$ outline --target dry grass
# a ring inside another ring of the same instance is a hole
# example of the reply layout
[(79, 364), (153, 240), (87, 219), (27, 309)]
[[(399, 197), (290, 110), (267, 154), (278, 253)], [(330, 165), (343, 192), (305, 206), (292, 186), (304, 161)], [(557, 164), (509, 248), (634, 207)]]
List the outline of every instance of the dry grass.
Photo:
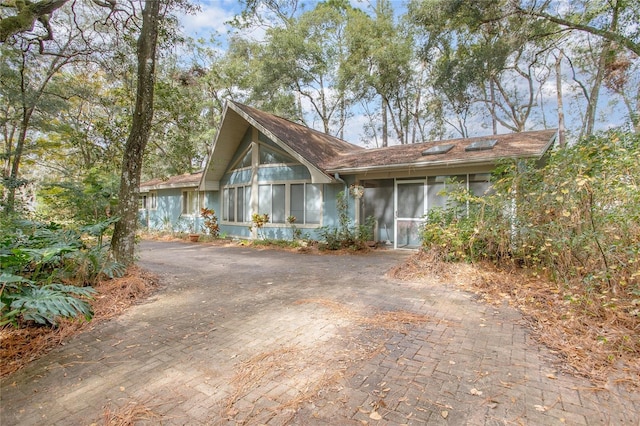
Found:
[(56, 328), (35, 325), (18, 329), (8, 325), (0, 329), (0, 378), (20, 369), (25, 365), (46, 353), (78, 333), (92, 327), (97, 323), (117, 316), (130, 306), (153, 290), (156, 285), (155, 279), (151, 274), (132, 266), (122, 278), (101, 281), (94, 287), (98, 293), (91, 303), (94, 311), (94, 316), (91, 322), (75, 320), (61, 320)]
[(111, 406), (107, 406), (104, 410), (101, 424), (104, 426), (131, 426), (141, 421), (147, 421), (153, 423), (159, 423), (162, 416), (156, 413), (148, 406), (148, 402), (143, 402), (131, 401), (123, 407), (113, 409)]
[(441, 262), (431, 254), (422, 252), (409, 258), (391, 272), (392, 276), (402, 279), (414, 279), (427, 278), (433, 282), (445, 284), (453, 283), (467, 290), (475, 293), (488, 303), (501, 304), (507, 302), (521, 311), (529, 322), (535, 338), (548, 347), (560, 353), (575, 372), (588, 378), (598, 385), (623, 384), (633, 387), (640, 387), (640, 319), (633, 301), (611, 294), (588, 293), (578, 285), (561, 285), (534, 275), (530, 271), (514, 268), (501, 270), (489, 263), (477, 265)]
[[(297, 304), (313, 303), (325, 308), (333, 323), (346, 320), (349, 326), (343, 328), (344, 334), (332, 341), (320, 343), (324, 347), (319, 352), (315, 346), (289, 346), (261, 352), (241, 363), (236, 368), (236, 372), (231, 382), (235, 391), (223, 402), (221, 418), (226, 422), (232, 421), (236, 424), (265, 424), (278, 415), (277, 423), (285, 424), (292, 419), (303, 404), (310, 402), (326, 392), (339, 391), (348, 375), (356, 370), (349, 368), (365, 360), (372, 358), (386, 350), (385, 345), (389, 332), (405, 332), (411, 327), (433, 320), (429, 316), (402, 311), (380, 311), (370, 315), (366, 315), (347, 305), (330, 299), (302, 299)], [(257, 395), (266, 395), (274, 384), (283, 389), (279, 397), (271, 400), (271, 406), (264, 407), (255, 399)]]

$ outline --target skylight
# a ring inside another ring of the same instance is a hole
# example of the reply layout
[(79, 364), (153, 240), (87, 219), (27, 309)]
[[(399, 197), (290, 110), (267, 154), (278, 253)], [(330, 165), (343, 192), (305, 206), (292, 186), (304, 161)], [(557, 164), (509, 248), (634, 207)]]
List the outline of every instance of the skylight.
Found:
[(496, 145), (497, 141), (496, 139), (489, 139), (485, 140), (480, 140), (476, 141), (465, 147), (465, 151), (474, 151), (491, 150)]
[(450, 144), (446, 144), (448, 145), (443, 145), (433, 146), (421, 152), (423, 156), (442, 154), (446, 153), (452, 149), (454, 145)]

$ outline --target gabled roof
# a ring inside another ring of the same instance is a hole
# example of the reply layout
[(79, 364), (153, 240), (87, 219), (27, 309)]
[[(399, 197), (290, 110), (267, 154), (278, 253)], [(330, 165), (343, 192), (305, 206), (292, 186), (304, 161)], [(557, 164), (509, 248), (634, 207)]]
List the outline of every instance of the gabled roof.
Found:
[(147, 192), (151, 190), (175, 188), (182, 188), (197, 187), (204, 172), (197, 172), (195, 173), (178, 175), (167, 178), (155, 178), (140, 184), (140, 192)]
[[(555, 129), (449, 140), (372, 149), (366, 149), (278, 116), (232, 101), (228, 101), (206, 167), (199, 185), (200, 190), (219, 190), (220, 181), (227, 170), (247, 130), (252, 126), (268, 137), (296, 160), (308, 167), (313, 183), (330, 183), (336, 181), (337, 174), (352, 174), (374, 171), (386, 172), (427, 170), (459, 166), (491, 166), (499, 160), (513, 158), (540, 159), (554, 142), (557, 131)], [(425, 151), (434, 147), (446, 148), (433, 150)]]
[(314, 183), (327, 183), (335, 181), (333, 177), (325, 171), (325, 165), (339, 155), (348, 152), (363, 151), (364, 149), (340, 139), (272, 114), (232, 101), (227, 101), (220, 126), (200, 184), (200, 189), (218, 189), (219, 183), (228, 167), (243, 137), (249, 126), (253, 126), (267, 136), (295, 159), (308, 167)]
[[(530, 159), (540, 159), (554, 142), (557, 131), (552, 129), (481, 137), (454, 139), (435, 142), (392, 146), (383, 148), (369, 149), (362, 151), (341, 154), (324, 164), (328, 173), (352, 174), (362, 172), (389, 170), (397, 170), (409, 168), (416, 169), (424, 169), (462, 165), (469, 165), (492, 164), (501, 159), (517, 158)], [(422, 153), (432, 147), (443, 147), (440, 153), (426, 155)], [(482, 142), (495, 141), (495, 144)], [(474, 147), (468, 147), (475, 143)], [(480, 145), (480, 149), (475, 148)]]

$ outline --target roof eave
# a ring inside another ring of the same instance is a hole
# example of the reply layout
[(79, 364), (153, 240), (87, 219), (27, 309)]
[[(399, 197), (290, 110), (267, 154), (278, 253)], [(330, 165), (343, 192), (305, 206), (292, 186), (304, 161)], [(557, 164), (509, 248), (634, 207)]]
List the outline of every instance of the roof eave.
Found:
[(256, 128), (276, 143), (290, 155), (299, 162), (308, 167), (312, 178), (312, 183), (332, 183), (336, 182), (334, 178), (324, 170), (312, 163), (279, 138), (273, 133), (262, 125), (250, 115), (241, 109), (236, 107), (234, 103), (229, 101), (228, 105), (231, 105), (232, 109), (241, 116), (252, 126)]

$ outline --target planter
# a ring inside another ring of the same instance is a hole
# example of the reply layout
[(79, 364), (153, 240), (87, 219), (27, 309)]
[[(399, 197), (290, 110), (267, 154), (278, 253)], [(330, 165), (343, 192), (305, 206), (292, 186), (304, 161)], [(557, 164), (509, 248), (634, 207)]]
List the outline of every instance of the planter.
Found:
[(198, 234), (189, 234), (189, 241), (192, 242), (198, 242), (200, 237), (200, 235)]

